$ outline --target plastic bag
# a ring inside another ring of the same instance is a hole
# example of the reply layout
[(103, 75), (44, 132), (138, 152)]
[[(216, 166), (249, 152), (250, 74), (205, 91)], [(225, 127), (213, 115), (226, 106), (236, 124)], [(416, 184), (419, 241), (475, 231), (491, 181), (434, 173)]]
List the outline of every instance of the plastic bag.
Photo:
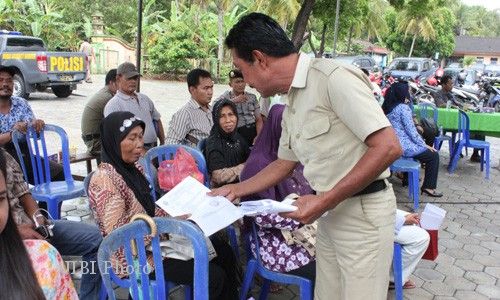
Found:
[(161, 189), (166, 191), (170, 190), (188, 176), (191, 176), (202, 183), (204, 183), (204, 175), (200, 172), (194, 159), (191, 154), (181, 147), (176, 152), (174, 160), (167, 160), (160, 162), (158, 170), (158, 179), (159, 185)]

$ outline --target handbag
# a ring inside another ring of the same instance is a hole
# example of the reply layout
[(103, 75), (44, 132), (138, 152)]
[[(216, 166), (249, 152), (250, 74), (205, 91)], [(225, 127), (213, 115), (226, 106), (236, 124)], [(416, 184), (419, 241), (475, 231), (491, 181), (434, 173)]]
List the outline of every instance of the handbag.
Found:
[(430, 260), (434, 261), (437, 258), (438, 254), (438, 230), (424, 229), (429, 233), (430, 239), (429, 244), (427, 249), (422, 258), (423, 259)]

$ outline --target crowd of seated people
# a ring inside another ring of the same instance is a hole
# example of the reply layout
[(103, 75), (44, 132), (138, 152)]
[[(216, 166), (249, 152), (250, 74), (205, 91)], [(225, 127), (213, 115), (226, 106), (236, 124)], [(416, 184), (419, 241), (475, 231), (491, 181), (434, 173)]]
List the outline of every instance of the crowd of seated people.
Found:
[[(281, 133), (281, 121), (285, 106), (276, 101), (269, 100), (262, 112), (253, 104), (255, 121), (251, 134), (241, 128), (241, 118), (245, 118), (238, 106), (246, 107), (248, 99), (239, 100), (238, 96), (227, 92), (211, 105), (213, 82), (209, 72), (197, 68), (188, 74), (188, 88), (192, 98), (172, 119), (166, 143), (192, 145), (206, 137), (204, 152), (212, 188), (249, 179), (276, 159)], [(148, 148), (163, 143), (163, 133), (156, 130), (156, 139), (151, 132), (151, 122), (145, 123), (136, 113), (120, 110), (120, 104), (116, 104), (115, 111), (108, 111), (102, 120), (99, 134), (92, 134), (100, 140), (101, 162), (90, 180), (88, 194), (91, 210), (100, 233), (93, 241), (98, 243), (114, 230), (130, 222), (134, 215), (141, 213), (151, 216), (170, 217), (153, 203), (150, 184), (138, 160), (145, 154), (144, 136), (148, 130)], [(77, 295), (69, 275), (62, 267), (63, 263), (57, 249), (42, 239), (26, 240), (22, 243), (23, 234), (22, 227), (16, 228), (12, 212), (6, 206), (0, 217), (1, 240), (12, 239), (9, 249), (2, 243), (10, 257), (30, 257), (32, 261), (17, 266), (23, 277), (13, 276), (8, 284), (21, 287), (11, 293), (27, 293), (29, 299), (58, 298), (76, 299)], [(253, 222), (256, 226), (260, 249), (256, 249), (256, 241), (250, 236), (251, 247), (254, 255), (260, 255), (264, 266), (270, 270), (301, 276), (311, 280), (314, 286), (316, 270), (314, 242), (315, 226), (303, 224), (276, 214), (264, 214), (245, 220), (242, 233), (249, 233)], [(425, 144), (416, 131), (411, 118), (411, 112), (405, 102), (409, 97), (407, 84), (397, 83), (391, 87), (386, 96), (383, 108), (397, 133), (407, 157), (415, 158), (425, 164), (425, 178), (421, 191), (433, 197), (443, 196), (436, 189), (439, 157), (435, 150)], [(217, 254), (209, 263), (209, 291), (211, 299), (238, 299), (239, 276), (236, 257), (228, 244), (216, 234), (206, 241), (215, 249)], [(29, 123), (38, 130), (43, 128), (44, 122), (36, 119), (25, 99), (14, 98), (8, 102), (0, 94), (0, 108), (1, 116), (8, 121), (2, 123), (0, 143), (8, 144), (11, 130), (25, 131)], [(280, 201), (291, 194), (301, 195), (314, 194), (313, 190), (304, 177), (302, 165), (298, 164), (288, 178), (269, 189), (246, 197), (240, 200), (272, 199)], [(421, 231), (417, 242), (409, 232), (417, 232), (416, 226), (411, 226), (418, 217), (412, 214), (405, 217), (405, 226), (396, 231), (396, 240), (407, 245), (418, 245), (418, 251), (409, 247), (412, 258), (403, 259), (403, 263), (408, 265), (403, 274), (406, 288), (415, 287), (408, 277), (416, 266), (428, 243), (428, 238)], [(163, 259), (165, 279), (176, 284), (193, 284), (193, 259), (180, 254)], [(135, 89), (139, 74), (131, 63), (119, 68), (118, 76), (121, 89), (129, 88), (127, 95), (117, 100), (123, 101), (149, 99), (144, 96), (136, 97)], [(126, 276), (123, 253), (119, 251), (114, 257), (115, 272), (121, 277)], [(141, 113), (148, 114), (148, 121), (159, 120), (160, 116), (154, 107), (143, 105)], [(299, 243), (292, 237), (299, 230), (312, 238)], [(233, 71), (230, 75), (233, 91), (237, 88), (234, 79), (243, 80), (242, 75)], [(56, 280), (43, 279), (48, 273), (57, 275)], [(4, 168), (6, 154), (0, 154), (0, 162)], [(7, 202), (0, 197), (0, 208), (4, 209)], [(43, 266), (43, 260), (35, 255), (43, 255), (48, 262)], [(92, 250), (88, 255), (95, 255), (97, 245)], [(4, 72), (0, 68), (0, 82)], [(9, 176), (4, 172), (3, 182)], [(2, 179), (0, 175), (0, 195), (2, 186)], [(100, 285), (94, 284), (94, 293)], [(22, 113), (13, 113), (18, 108)], [(0, 260), (4, 261), (6, 256), (2, 255)], [(269, 108), (271, 102), (276, 104)], [(23, 289), (21, 283), (28, 288)]]

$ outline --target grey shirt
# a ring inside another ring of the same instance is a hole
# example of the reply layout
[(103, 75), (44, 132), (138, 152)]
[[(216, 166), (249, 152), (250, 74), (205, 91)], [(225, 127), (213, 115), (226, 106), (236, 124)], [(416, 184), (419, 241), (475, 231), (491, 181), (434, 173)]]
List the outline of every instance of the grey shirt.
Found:
[(108, 102), (104, 109), (104, 117), (115, 111), (129, 111), (141, 119), (145, 122), (144, 143), (147, 144), (157, 142), (157, 136), (153, 120), (160, 120), (161, 116), (159, 112), (156, 109), (152, 100), (146, 95), (139, 93), (134, 93), (137, 98), (128, 95), (118, 90), (114, 97)]
[(186, 138), (188, 134), (196, 139), (198, 142), (208, 137), (213, 124), (212, 115), (212, 107), (209, 105), (208, 111), (203, 110), (201, 106), (193, 99), (190, 99), (188, 103), (187, 103), (172, 116), (166, 138), (165, 143), (168, 144), (182, 144), (194, 147), (198, 146), (195, 143)]
[[(244, 103), (235, 103), (237, 109), (238, 117), (238, 127), (242, 127), (242, 126), (254, 124), (256, 122), (256, 118), (260, 113), (260, 107), (256, 95), (250, 93), (244, 92), (247, 99)], [(230, 89), (217, 98), (215, 102), (219, 101), (223, 99), (231, 100), (234, 96), (231, 90)]]

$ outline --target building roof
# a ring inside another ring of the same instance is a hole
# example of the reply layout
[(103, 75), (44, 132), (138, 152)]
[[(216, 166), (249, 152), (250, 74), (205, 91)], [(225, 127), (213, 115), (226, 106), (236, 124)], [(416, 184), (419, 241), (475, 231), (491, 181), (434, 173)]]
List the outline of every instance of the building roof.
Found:
[(389, 54), (390, 50), (389, 50), (385, 48), (374, 44), (368, 41), (362, 40), (356, 40), (353, 42), (363, 47), (363, 52), (368, 53), (380, 54), (385, 55)]
[(453, 56), (472, 55), (493, 55), (500, 56), (500, 38), (475, 37), (467, 36), (455, 36), (455, 48)]

